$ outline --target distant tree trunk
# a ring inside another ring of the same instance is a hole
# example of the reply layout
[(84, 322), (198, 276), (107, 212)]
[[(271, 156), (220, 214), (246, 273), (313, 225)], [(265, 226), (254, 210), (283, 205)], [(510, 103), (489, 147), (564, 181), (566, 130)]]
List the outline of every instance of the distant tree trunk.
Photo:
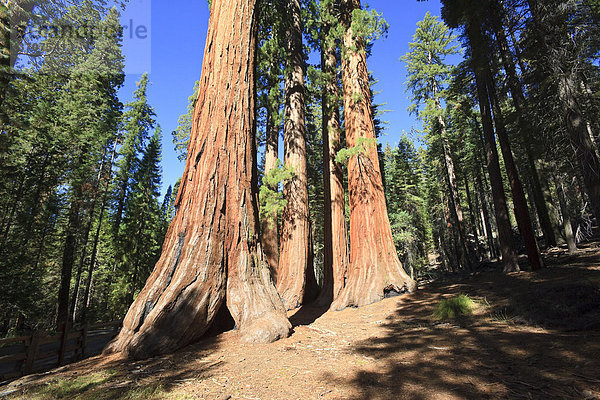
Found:
[(498, 256), (494, 240), (492, 226), (490, 220), (490, 212), (488, 207), (488, 203), (486, 198), (482, 181), (481, 176), (477, 175), (476, 178), (476, 188), (479, 195), (481, 207), (481, 217), (483, 225), (484, 232), (487, 240), (491, 258)]
[(526, 100), (523, 92), (523, 88), (519, 80), (514, 62), (509, 47), (505, 32), (500, 22), (495, 24), (495, 31), (498, 44), (502, 57), (502, 61), (508, 78), (507, 82), (510, 90), (515, 108), (517, 112), (519, 128), (523, 141), (527, 165), (531, 179), (531, 185), (534, 202), (541, 228), (548, 246), (555, 246), (557, 243), (547, 206), (545, 201), (543, 192), (533, 154), (531, 137), (533, 133), (533, 128), (527, 118), (525, 110)]
[(252, 342), (269, 342), (289, 335), (291, 327), (280, 299), (272, 283), (259, 238), (255, 133), (255, 87), (254, 72), (257, 18), (256, 0), (213, 0), (200, 82), (186, 166), (177, 198), (178, 211), (167, 232), (160, 260), (126, 315), (121, 331), (104, 352), (121, 352), (136, 359), (173, 351), (197, 340), (208, 330), (222, 307), (227, 307), (244, 341)]
[(469, 213), (470, 221), (472, 227), (475, 243), (476, 255), (479, 260), (481, 256), (479, 237), (479, 226), (477, 204), (476, 202), (473, 202), (469, 185), (469, 180), (466, 173), (464, 173), (463, 176), (465, 186), (465, 190), (467, 197), (467, 204)]
[(565, 107), (565, 120), (568, 132), (572, 143), (576, 151), (576, 155), (578, 160), (583, 177), (583, 181), (589, 200), (592, 213), (596, 218), (597, 223), (600, 223), (600, 161), (597, 156), (593, 144), (587, 131), (586, 121), (575, 94), (577, 90), (577, 86), (574, 78), (570, 75), (563, 75), (559, 80), (559, 96), (561, 101)]
[(415, 283), (405, 272), (398, 258), (393, 241), (387, 210), (378, 158), (373, 117), (370, 102), (371, 96), (364, 44), (360, 39), (355, 38), (351, 25), (352, 11), (361, 8), (360, 0), (343, 0), (340, 2), (341, 20), (346, 30), (343, 41), (345, 53), (342, 57), (342, 75), (347, 146), (354, 147), (362, 143), (363, 150), (350, 158), (348, 165), (348, 177), (350, 208), (350, 265), (347, 282), (337, 299), (332, 303), (332, 308), (336, 310), (351, 306), (362, 306), (381, 300), (387, 296), (409, 292), (415, 289)]
[[(82, 303), (83, 307), (82, 312), (81, 319), (83, 323), (87, 322), (87, 314), (93, 275), (97, 257), (98, 248), (103, 220), (107, 205), (110, 186), (112, 178), (112, 169), (115, 157), (116, 157), (116, 143), (115, 143), (112, 151), (111, 158), (108, 168), (102, 201), (100, 208), (100, 213), (98, 217), (98, 221), (94, 237), (92, 249), (90, 257), (91, 257), (89, 264), (83, 301)], [(76, 315), (76, 309), (73, 314)]]
[(467, 203), (469, 214), (470, 223), (471, 223), (474, 235), (478, 235), (479, 225), (477, 218), (477, 212), (476, 205), (473, 201), (469, 184), (469, 180), (467, 174), (463, 174), (463, 178), (465, 186), (465, 190), (467, 197)]
[(73, 192), (70, 206), (67, 226), (65, 228), (66, 233), (63, 251), (60, 283), (58, 297), (57, 319), (56, 323), (57, 331), (61, 328), (63, 324), (69, 320), (69, 301), (70, 287), (77, 243), (77, 235), (80, 224), (81, 190), (80, 185), (75, 185)]
[[(580, 80), (577, 69), (569, 65), (567, 60), (562, 60), (556, 57), (548, 58), (548, 73), (558, 85), (558, 98), (562, 106), (564, 122), (571, 142), (574, 148), (583, 178), (585, 190), (588, 196), (592, 213), (600, 223), (600, 160), (596, 153), (595, 147), (587, 130), (587, 122), (578, 98)], [(542, 22), (546, 5), (538, 0), (528, 0), (528, 4), (533, 17), (534, 23), (541, 34), (542, 46), (550, 56), (552, 47), (546, 34), (546, 30)]]
[(277, 289), (287, 310), (291, 310), (297, 308), (303, 304), (307, 269), (314, 267), (309, 264), (309, 229), (308, 190), (306, 148), (305, 110), (304, 95), (305, 88), (304, 79), (304, 62), (302, 44), (301, 10), (299, 0), (290, 0), (287, 7), (289, 20), (288, 37), (287, 61), (285, 81), (285, 93), (284, 162), (287, 168), (293, 169), (294, 177), (286, 182), (283, 191), (284, 197), (287, 202), (282, 214), (281, 240), (278, 271), (277, 276)]
[[(480, 66), (486, 62), (475, 58), (476, 52), (474, 52), (473, 69), (475, 77), (483, 127), (485, 149), (487, 158), (487, 165), (492, 191), (492, 195), (502, 257), (505, 272), (514, 272), (520, 270), (518, 264), (514, 241), (511, 228), (504, 190), (495, 138), (488, 91), (486, 85), (486, 80), (484, 72)], [(481, 33), (478, 26), (470, 25), (467, 28), (467, 34), (472, 47), (482, 42)]]
[[(446, 171), (446, 175), (450, 194), (450, 211), (452, 220), (456, 223), (455, 233), (458, 250), (458, 258), (462, 268), (471, 268), (471, 264), (469, 254), (466, 237), (466, 232), (464, 224), (464, 219), (458, 191), (457, 181), (454, 164), (451, 153), (449, 142), (447, 138), (446, 125), (444, 118), (440, 115), (438, 118), (438, 122), (441, 128), (441, 139), (444, 156), (444, 163)], [(441, 105), (438, 98), (435, 99), (439, 110), (441, 110)]]
[(499, 143), (503, 156), (505, 166), (512, 193), (515, 214), (518, 227), (524, 242), (529, 262), (533, 271), (538, 270), (544, 267), (544, 263), (539, 250), (536, 237), (532, 225), (525, 194), (513, 156), (501, 109), (494, 84), (491, 77), (491, 73), (488, 70), (487, 76), (488, 92), (494, 116), (494, 120)]
[(574, 254), (577, 250), (577, 246), (575, 238), (572, 227), (572, 224), (565, 194), (564, 184), (562, 178), (555, 178), (556, 189), (562, 216), (562, 221), (565, 234), (565, 239), (567, 243), (569, 254)]
[[(270, 269), (273, 280), (275, 283), (279, 260), (279, 237), (278, 216), (269, 214), (262, 220), (261, 229), (261, 241), (265, 257)], [(268, 174), (277, 167), (278, 158), (279, 136), (279, 128), (274, 117), (274, 111), (272, 105), (267, 105), (266, 141), (265, 150), (265, 166), (264, 175)], [(278, 187), (270, 187), (271, 190), (277, 191)]]
[(343, 172), (340, 164), (334, 160), (341, 147), (339, 106), (338, 104), (339, 90), (337, 75), (337, 62), (335, 44), (326, 38), (321, 41), (321, 63), (326, 81), (323, 86), (322, 101), (323, 174), (324, 192), (324, 261), (323, 265), (324, 279), (319, 303), (328, 305), (337, 297), (344, 286), (347, 276), (349, 264), (347, 229), (345, 217), (345, 194), (343, 184)]
[[(448, 187), (450, 194), (450, 211), (452, 219), (456, 223), (456, 228), (454, 233), (458, 249), (458, 258), (462, 268), (471, 268), (471, 264), (466, 237), (463, 213), (460, 201), (454, 163), (452, 157), (449, 140), (448, 141), (446, 122), (442, 114), (442, 107), (437, 83), (434, 79), (431, 85), (436, 107), (439, 113), (437, 122), (440, 130), (441, 143), (444, 156), (444, 162)], [(433, 64), (432, 59), (433, 55), (429, 53), (430, 64)]]
[(98, 189), (104, 168), (106, 152), (108, 149), (108, 144), (105, 149), (95, 182), (94, 182), (92, 202), (89, 207), (89, 218), (83, 236), (83, 242), (81, 248), (81, 253), (79, 263), (77, 270), (72, 298), (71, 297), (70, 312), (71, 320), (75, 322), (76, 316), (77, 300), (79, 296), (79, 290), (83, 272), (85, 261), (87, 257), (87, 251), (90, 233), (92, 228), (98, 195)]

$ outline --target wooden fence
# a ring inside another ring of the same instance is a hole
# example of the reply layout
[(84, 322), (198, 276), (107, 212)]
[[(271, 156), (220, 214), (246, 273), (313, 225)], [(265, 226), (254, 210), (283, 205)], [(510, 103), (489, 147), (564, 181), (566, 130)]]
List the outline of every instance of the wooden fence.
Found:
[(73, 331), (69, 323), (63, 325), (62, 331), (52, 336), (41, 335), (36, 332), (28, 336), (0, 339), (0, 383), (4, 383), (10, 380), (33, 373), (45, 372), (56, 367), (80, 360), (84, 358), (99, 354), (105, 345), (116, 336), (121, 325), (121, 321), (87, 326)]

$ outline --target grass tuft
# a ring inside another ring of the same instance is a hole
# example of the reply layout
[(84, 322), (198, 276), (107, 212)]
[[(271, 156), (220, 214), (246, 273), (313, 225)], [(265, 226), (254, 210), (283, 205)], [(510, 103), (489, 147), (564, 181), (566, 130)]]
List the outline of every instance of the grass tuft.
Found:
[(463, 294), (461, 294), (451, 298), (445, 299), (438, 304), (434, 313), (434, 317), (437, 319), (444, 320), (472, 314), (473, 311), (477, 306), (474, 300)]

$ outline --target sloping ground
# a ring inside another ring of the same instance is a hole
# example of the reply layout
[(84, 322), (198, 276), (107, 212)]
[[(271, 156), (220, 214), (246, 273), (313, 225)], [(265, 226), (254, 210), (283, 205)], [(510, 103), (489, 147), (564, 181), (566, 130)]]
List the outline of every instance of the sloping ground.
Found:
[[(574, 256), (567, 256), (558, 251), (547, 255), (548, 268), (538, 273), (503, 274), (493, 271), (480, 272), (457, 283), (433, 283), (409, 296), (389, 299), (364, 308), (321, 314), (320, 310), (304, 309), (291, 318), (296, 326), (293, 337), (268, 345), (248, 345), (239, 343), (235, 332), (229, 332), (169, 356), (139, 362), (97, 357), (42, 375), (24, 378), (0, 389), (4, 393), (15, 391), (9, 399), (272, 399), (583, 399), (600, 398), (600, 252), (595, 245)], [(438, 321), (431, 316), (440, 300), (461, 293), (476, 299), (480, 306), (473, 315), (456, 320)]]

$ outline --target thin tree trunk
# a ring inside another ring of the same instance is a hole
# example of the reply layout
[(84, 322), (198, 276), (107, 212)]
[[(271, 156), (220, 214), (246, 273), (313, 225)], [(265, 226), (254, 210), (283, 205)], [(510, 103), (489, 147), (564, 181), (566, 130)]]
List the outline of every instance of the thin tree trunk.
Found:
[(293, 170), (294, 176), (284, 184), (283, 192), (286, 203), (282, 216), (281, 238), (279, 262), (277, 277), (277, 289), (287, 310), (291, 310), (303, 305), (307, 270), (313, 266), (309, 264), (309, 229), (308, 190), (306, 148), (305, 110), (304, 97), (305, 86), (304, 81), (304, 62), (302, 44), (301, 10), (299, 0), (290, 0), (287, 7), (289, 20), (288, 35), (288, 64), (286, 68), (285, 85), (285, 93), (284, 160), (286, 167)]
[(494, 84), (491, 78), (491, 74), (488, 70), (487, 75), (487, 86), (490, 100), (493, 111), (497, 135), (504, 161), (505, 166), (512, 193), (515, 215), (518, 227), (524, 242), (529, 262), (533, 271), (538, 270), (544, 267), (544, 263), (539, 250), (535, 233), (533, 229), (525, 195), (516, 165), (513, 156), (501, 109)]
[[(116, 156), (116, 143), (115, 143), (112, 151), (111, 158), (108, 168), (108, 176), (107, 174), (104, 190), (101, 207), (93, 243), (87, 277), (83, 301), (83, 306), (81, 319), (83, 323), (87, 323), (87, 313), (91, 287), (93, 274), (95, 267), (103, 219), (107, 205), (110, 185), (112, 178), (112, 171), (114, 160)], [(76, 308), (73, 314), (76, 314)]]
[(490, 220), (490, 215), (482, 181), (481, 180), (481, 176), (477, 175), (476, 178), (476, 182), (477, 190), (479, 194), (481, 206), (481, 217), (482, 219), (484, 232), (487, 239), (490, 253), (490, 258), (494, 258), (498, 256), (494, 240), (492, 226)]
[(161, 257), (142, 290), (127, 313), (121, 332), (104, 352), (120, 352), (140, 359), (156, 354), (171, 352), (201, 338), (210, 327), (221, 307), (227, 307), (244, 342), (269, 342), (289, 335), (291, 327), (280, 299), (271, 281), (269, 270), (264, 258), (259, 238), (255, 133), (255, 85), (254, 74), (257, 16), (256, 0), (213, 0), (199, 90), (194, 115), (187, 161), (177, 200), (178, 211), (167, 232)]
[(503, 64), (508, 78), (507, 82), (510, 90), (515, 108), (517, 112), (519, 128), (526, 156), (526, 162), (531, 180), (531, 185), (534, 202), (541, 228), (548, 246), (555, 246), (557, 242), (545, 200), (537, 169), (535, 164), (532, 147), (532, 143), (533, 127), (529, 122), (525, 111), (526, 103), (522, 85), (519, 80), (513, 58), (512, 57), (504, 30), (500, 23), (496, 23), (495, 28), (498, 44), (502, 57)]
[(597, 156), (593, 144), (587, 131), (587, 127), (585, 119), (575, 94), (576, 88), (575, 80), (569, 75), (563, 76), (559, 80), (559, 96), (562, 102), (565, 106), (565, 120), (572, 144), (573, 144), (583, 177), (583, 181), (590, 204), (592, 213), (596, 218), (597, 223), (600, 223), (600, 161)]
[(61, 328), (63, 324), (69, 320), (69, 304), (70, 284), (72, 275), (73, 265), (75, 261), (76, 243), (76, 239), (80, 224), (80, 217), (81, 195), (80, 190), (77, 186), (73, 192), (69, 213), (68, 222), (66, 228), (66, 235), (62, 259), (61, 276), (58, 297), (57, 319), (56, 323), (57, 331)]
[(321, 63), (326, 81), (323, 87), (322, 100), (323, 175), (324, 191), (324, 261), (323, 265), (324, 273), (324, 280), (319, 303), (325, 305), (330, 305), (333, 300), (337, 298), (344, 285), (347, 278), (349, 263), (347, 228), (345, 217), (345, 193), (343, 185), (343, 172), (340, 164), (334, 160), (341, 146), (339, 104), (339, 88), (337, 76), (337, 62), (335, 44), (328, 38), (324, 38), (321, 44)]
[(567, 243), (569, 254), (574, 254), (577, 250), (577, 246), (574, 234), (573, 232), (571, 219), (567, 204), (567, 199), (565, 193), (564, 184), (562, 178), (555, 178), (556, 189), (562, 216), (562, 221), (565, 234), (565, 238)]
[[(10, 21), (11, 19), (8, 8), (4, 3), (0, 5), (0, 108), (5, 100), (10, 81), (11, 73), (11, 45), (10, 41), (11, 37)], [(3, 124), (5, 120), (4, 112), (0, 112), (0, 120)], [(4, 146), (0, 147), (0, 151), (4, 151)]]
[(83, 235), (83, 242), (81, 248), (81, 252), (79, 264), (77, 270), (74, 288), (70, 308), (71, 321), (75, 321), (76, 317), (76, 306), (79, 295), (79, 289), (82, 277), (85, 261), (87, 257), (87, 251), (90, 233), (92, 229), (93, 220), (98, 196), (97, 193), (104, 167), (106, 152), (107, 148), (105, 148), (101, 163), (99, 167), (98, 174), (95, 181), (93, 190), (94, 192), (92, 203), (89, 208), (89, 219)]
[[(446, 174), (450, 196), (450, 208), (451, 218), (456, 224), (456, 237), (459, 263), (461, 268), (471, 268), (471, 264), (469, 254), (466, 238), (466, 232), (464, 224), (464, 218), (459, 196), (454, 164), (451, 153), (446, 131), (446, 125), (442, 116), (438, 116), (438, 122), (441, 128), (442, 144), (444, 155), (444, 162), (446, 170)], [(441, 110), (441, 106), (437, 98), (438, 105), (438, 109)]]
[(467, 203), (469, 214), (470, 222), (472, 226), (473, 232), (476, 235), (478, 235), (478, 225), (477, 219), (476, 204), (472, 200), (471, 191), (469, 185), (469, 181), (466, 174), (467, 173), (463, 174), (463, 178), (465, 186), (465, 190), (467, 197)]
[(360, 40), (355, 38), (351, 25), (351, 17), (354, 10), (361, 8), (360, 0), (341, 0), (340, 5), (342, 22), (346, 30), (343, 41), (345, 53), (342, 57), (342, 78), (343, 86), (346, 135), (348, 148), (362, 145), (362, 151), (350, 158), (348, 166), (348, 176), (350, 208), (350, 265), (346, 285), (331, 306), (336, 310), (351, 306), (362, 306), (381, 300), (387, 296), (410, 292), (416, 288), (415, 283), (405, 272), (398, 258), (393, 241), (384, 194), (377, 150), (373, 117), (370, 102), (371, 96), (364, 44)]
[[(452, 157), (449, 141), (447, 135), (447, 129), (445, 120), (442, 114), (442, 108), (440, 99), (438, 95), (438, 89), (437, 82), (433, 80), (432, 85), (432, 89), (436, 107), (440, 114), (438, 116), (438, 123), (440, 130), (441, 143), (444, 155), (444, 163), (446, 171), (446, 175), (450, 194), (450, 208), (452, 220), (456, 223), (456, 230), (455, 234), (458, 248), (458, 258), (462, 268), (471, 268), (471, 264), (466, 237), (466, 230), (465, 230), (463, 213), (460, 201), (454, 163)], [(432, 56), (429, 52), (429, 58), (431, 64)]]
[[(488, 92), (486, 85), (486, 80), (480, 68), (481, 60), (473, 59), (473, 69), (475, 77), (480, 108), (483, 129), (485, 141), (484, 141), (487, 160), (487, 166), (492, 190), (492, 194), (503, 264), (505, 272), (514, 272), (520, 270), (517, 260), (517, 255), (511, 228), (504, 190), (494, 132)], [(482, 40), (480, 28), (476, 26), (470, 25), (467, 29), (467, 33), (471, 44), (476, 43), (480, 43)]]
[[(574, 148), (583, 178), (585, 190), (588, 196), (592, 213), (600, 224), (600, 162), (587, 130), (587, 123), (577, 96), (580, 79), (577, 71), (564, 60), (554, 58), (548, 61), (548, 73), (558, 84), (558, 98), (562, 106), (564, 121), (571, 142)], [(544, 34), (546, 30), (541, 22), (541, 18), (545, 11), (543, 2), (536, 0), (528, 0), (529, 7), (532, 14), (534, 23), (541, 34), (542, 45), (547, 53), (551, 52), (551, 47), (548, 43), (548, 38)]]

